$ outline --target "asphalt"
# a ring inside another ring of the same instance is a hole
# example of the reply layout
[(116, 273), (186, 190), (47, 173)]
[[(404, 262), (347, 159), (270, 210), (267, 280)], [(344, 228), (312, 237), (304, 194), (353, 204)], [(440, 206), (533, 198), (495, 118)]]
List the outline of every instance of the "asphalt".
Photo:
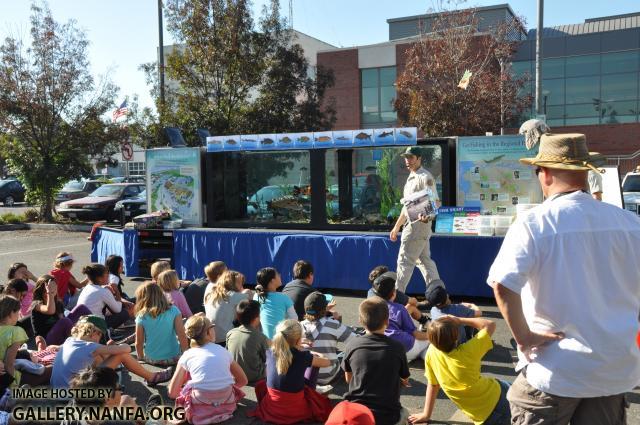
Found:
[[(0, 263), (8, 267), (12, 263), (18, 261), (26, 263), (32, 272), (37, 276), (48, 272), (57, 253), (64, 250), (72, 253), (77, 261), (77, 267), (71, 271), (79, 278), (81, 266), (90, 262), (90, 244), (85, 233), (41, 230), (0, 231)], [(464, 299), (480, 306), (485, 316), (496, 321), (497, 329), (493, 337), (495, 347), (484, 358), (482, 364), (483, 374), (512, 382), (516, 376), (513, 367), (514, 350), (511, 345), (511, 334), (492, 299)], [(401, 403), (412, 412), (418, 412), (423, 408), (426, 383), (422, 361), (415, 361), (410, 364), (411, 374), (411, 387), (402, 389)], [(441, 391), (436, 402), (432, 423), (443, 424), (471, 424), (472, 422), (453, 405)], [(140, 378), (124, 372), (122, 378), (126, 393), (135, 397), (139, 404), (144, 404), (151, 394), (159, 393), (167, 400), (166, 383), (153, 389), (146, 387)], [(345, 324), (357, 325), (357, 307), (364, 297), (364, 292), (340, 292), (334, 294), (339, 310), (343, 315), (343, 320)], [(255, 395), (252, 387), (245, 387), (246, 397), (240, 404), (237, 412), (227, 424), (257, 424), (261, 422), (246, 417), (246, 412), (255, 407)], [(627, 394), (630, 405), (628, 412), (628, 424), (640, 425), (640, 388), (636, 388), (634, 392)], [(346, 389), (345, 384), (337, 385), (329, 395), (331, 401), (338, 402)], [(135, 279), (127, 278), (125, 282), (125, 291), (131, 295), (143, 279)]]

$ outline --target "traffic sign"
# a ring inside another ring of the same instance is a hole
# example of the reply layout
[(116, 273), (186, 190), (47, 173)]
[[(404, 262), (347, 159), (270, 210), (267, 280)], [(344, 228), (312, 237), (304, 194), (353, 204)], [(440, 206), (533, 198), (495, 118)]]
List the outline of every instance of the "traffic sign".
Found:
[(121, 146), (121, 152), (122, 156), (125, 161), (130, 161), (133, 157), (133, 149), (132, 145), (128, 142), (124, 142)]

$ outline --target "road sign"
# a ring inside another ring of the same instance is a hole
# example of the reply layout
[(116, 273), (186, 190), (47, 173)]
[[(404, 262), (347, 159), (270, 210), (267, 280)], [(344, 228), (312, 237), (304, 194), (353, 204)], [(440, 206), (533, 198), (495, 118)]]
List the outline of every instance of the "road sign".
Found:
[(132, 145), (128, 142), (124, 142), (121, 146), (121, 152), (122, 156), (125, 161), (130, 161), (133, 157), (133, 150)]

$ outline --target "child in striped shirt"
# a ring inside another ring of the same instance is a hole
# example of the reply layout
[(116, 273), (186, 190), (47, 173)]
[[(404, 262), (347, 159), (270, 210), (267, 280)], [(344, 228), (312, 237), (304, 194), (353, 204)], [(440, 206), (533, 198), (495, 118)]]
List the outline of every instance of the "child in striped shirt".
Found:
[(331, 361), (331, 365), (320, 369), (318, 374), (317, 383), (324, 386), (333, 381), (336, 376), (340, 373), (340, 366), (338, 356), (337, 343), (340, 342), (346, 343), (356, 336), (350, 329), (331, 316), (327, 317), (327, 300), (323, 294), (319, 292), (313, 292), (306, 297), (304, 302), (305, 314), (305, 319), (301, 323), (306, 338), (312, 342), (312, 350), (325, 357)]

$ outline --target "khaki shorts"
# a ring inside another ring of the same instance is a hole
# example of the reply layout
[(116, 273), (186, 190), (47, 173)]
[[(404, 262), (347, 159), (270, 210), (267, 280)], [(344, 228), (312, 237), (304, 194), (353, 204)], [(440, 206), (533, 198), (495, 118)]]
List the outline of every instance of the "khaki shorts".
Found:
[(545, 393), (534, 388), (528, 383), (524, 374), (520, 373), (508, 391), (507, 397), (511, 407), (512, 425), (537, 425), (542, 424), (565, 425), (571, 423), (571, 425), (626, 425), (626, 409), (629, 405), (624, 394), (591, 398), (573, 398), (557, 396)]

